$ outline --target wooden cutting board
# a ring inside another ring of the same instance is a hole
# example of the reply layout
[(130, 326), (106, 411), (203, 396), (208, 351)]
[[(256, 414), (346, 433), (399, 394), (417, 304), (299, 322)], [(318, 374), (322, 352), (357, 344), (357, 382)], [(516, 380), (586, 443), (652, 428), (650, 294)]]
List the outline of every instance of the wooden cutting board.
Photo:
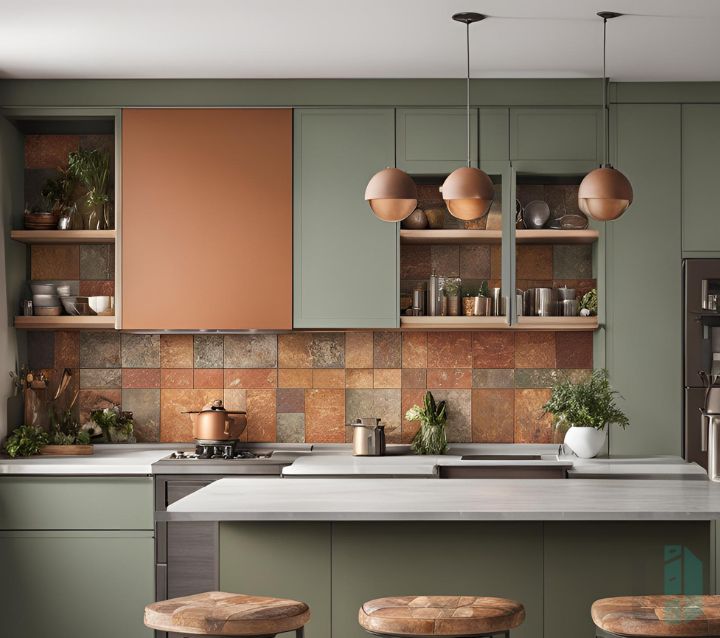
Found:
[(67, 456), (72, 456), (93, 455), (93, 445), (89, 444), (90, 445), (46, 445), (40, 448), (40, 455)]

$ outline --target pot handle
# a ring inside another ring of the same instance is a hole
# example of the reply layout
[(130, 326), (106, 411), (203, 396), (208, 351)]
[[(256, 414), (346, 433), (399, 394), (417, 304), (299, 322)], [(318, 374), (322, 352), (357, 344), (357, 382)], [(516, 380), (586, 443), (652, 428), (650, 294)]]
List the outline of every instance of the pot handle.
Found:
[(224, 422), (224, 434), (229, 436), (230, 432), (230, 426), (232, 419), (230, 418), (226, 418)]

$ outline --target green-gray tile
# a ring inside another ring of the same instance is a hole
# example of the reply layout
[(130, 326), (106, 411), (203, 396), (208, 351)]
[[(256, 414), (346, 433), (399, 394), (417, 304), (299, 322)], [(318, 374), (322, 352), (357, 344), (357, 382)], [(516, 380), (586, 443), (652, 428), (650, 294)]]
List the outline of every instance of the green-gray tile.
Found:
[(194, 335), (194, 368), (223, 368), (223, 335)]
[(120, 367), (121, 363), (121, 348), (120, 333), (112, 331), (94, 332), (87, 332), (83, 331), (80, 335), (80, 368), (109, 368)]
[(430, 389), (436, 402), (443, 401), (447, 401), (447, 421), (446, 425), (447, 431), (448, 441), (453, 442), (471, 442), (472, 433), (471, 422), (471, 390), (467, 389), (458, 390), (456, 389)]
[(370, 417), (379, 417), (385, 425), (387, 437), (391, 440), (396, 437), (399, 441), (401, 421), (401, 389), (346, 389), (346, 421), (349, 422), (357, 418)]
[(114, 246), (106, 244), (101, 244), (97, 245), (80, 245), (80, 278), (83, 280), (109, 280), (114, 278)]
[(108, 368), (94, 369), (80, 368), (80, 388), (84, 389), (93, 388), (98, 389), (121, 388), (121, 369), (117, 368)]
[(592, 246), (588, 245), (553, 245), (553, 277), (556, 279), (587, 279), (592, 277)]
[(511, 369), (473, 369), (472, 374), (472, 384), (473, 388), (510, 388), (514, 387), (515, 381), (515, 370)]
[(305, 415), (302, 413), (279, 413), (277, 416), (277, 441), (283, 443), (303, 443), (305, 440)]
[(122, 366), (126, 368), (160, 368), (160, 335), (154, 335), (132, 334), (122, 334)]
[(122, 389), (122, 409), (133, 413), (135, 435), (138, 442), (159, 442), (160, 430), (160, 389)]
[(345, 364), (345, 337), (344, 333), (315, 333), (312, 337), (310, 348), (313, 368), (343, 368)]
[(277, 336), (270, 334), (265, 335), (224, 335), (224, 368), (272, 368), (277, 367)]
[(575, 383), (585, 380), (589, 377), (591, 370), (577, 369), (528, 369), (515, 369), (515, 387), (520, 388), (551, 388), (555, 383), (569, 380)]

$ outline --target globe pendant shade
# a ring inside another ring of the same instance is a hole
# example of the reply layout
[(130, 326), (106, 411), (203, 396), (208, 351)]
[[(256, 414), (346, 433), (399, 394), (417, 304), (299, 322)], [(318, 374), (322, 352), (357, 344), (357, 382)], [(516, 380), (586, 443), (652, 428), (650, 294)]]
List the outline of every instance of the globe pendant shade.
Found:
[(369, 204), (373, 212), (379, 219), (389, 222), (396, 222), (404, 220), (417, 208), (417, 188), (415, 183), (408, 174), (398, 168), (386, 168), (373, 176), (368, 183), (365, 194), (365, 199)]
[(611, 221), (620, 217), (627, 209), (633, 201), (633, 191), (629, 180), (619, 171), (610, 166), (606, 166), (594, 170), (587, 174), (579, 186), (578, 197), (578, 203), (580, 210), (596, 221)]
[(470, 167), (463, 167), (455, 170), (448, 176), (440, 189), (444, 200), (450, 213), (456, 218), (467, 221), (477, 219), (486, 215), (489, 211), (494, 198), (494, 187), (492, 181), (486, 173), (479, 169)]

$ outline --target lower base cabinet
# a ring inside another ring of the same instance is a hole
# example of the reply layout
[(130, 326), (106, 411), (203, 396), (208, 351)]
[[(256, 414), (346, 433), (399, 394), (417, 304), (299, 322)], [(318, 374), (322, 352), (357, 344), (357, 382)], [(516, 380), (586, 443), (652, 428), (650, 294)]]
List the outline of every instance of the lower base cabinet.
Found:
[(0, 601), (1, 635), (5, 638), (150, 638), (153, 633), (143, 626), (143, 610), (145, 605), (154, 600), (154, 542), (152, 531), (19, 531), (0, 533)]

